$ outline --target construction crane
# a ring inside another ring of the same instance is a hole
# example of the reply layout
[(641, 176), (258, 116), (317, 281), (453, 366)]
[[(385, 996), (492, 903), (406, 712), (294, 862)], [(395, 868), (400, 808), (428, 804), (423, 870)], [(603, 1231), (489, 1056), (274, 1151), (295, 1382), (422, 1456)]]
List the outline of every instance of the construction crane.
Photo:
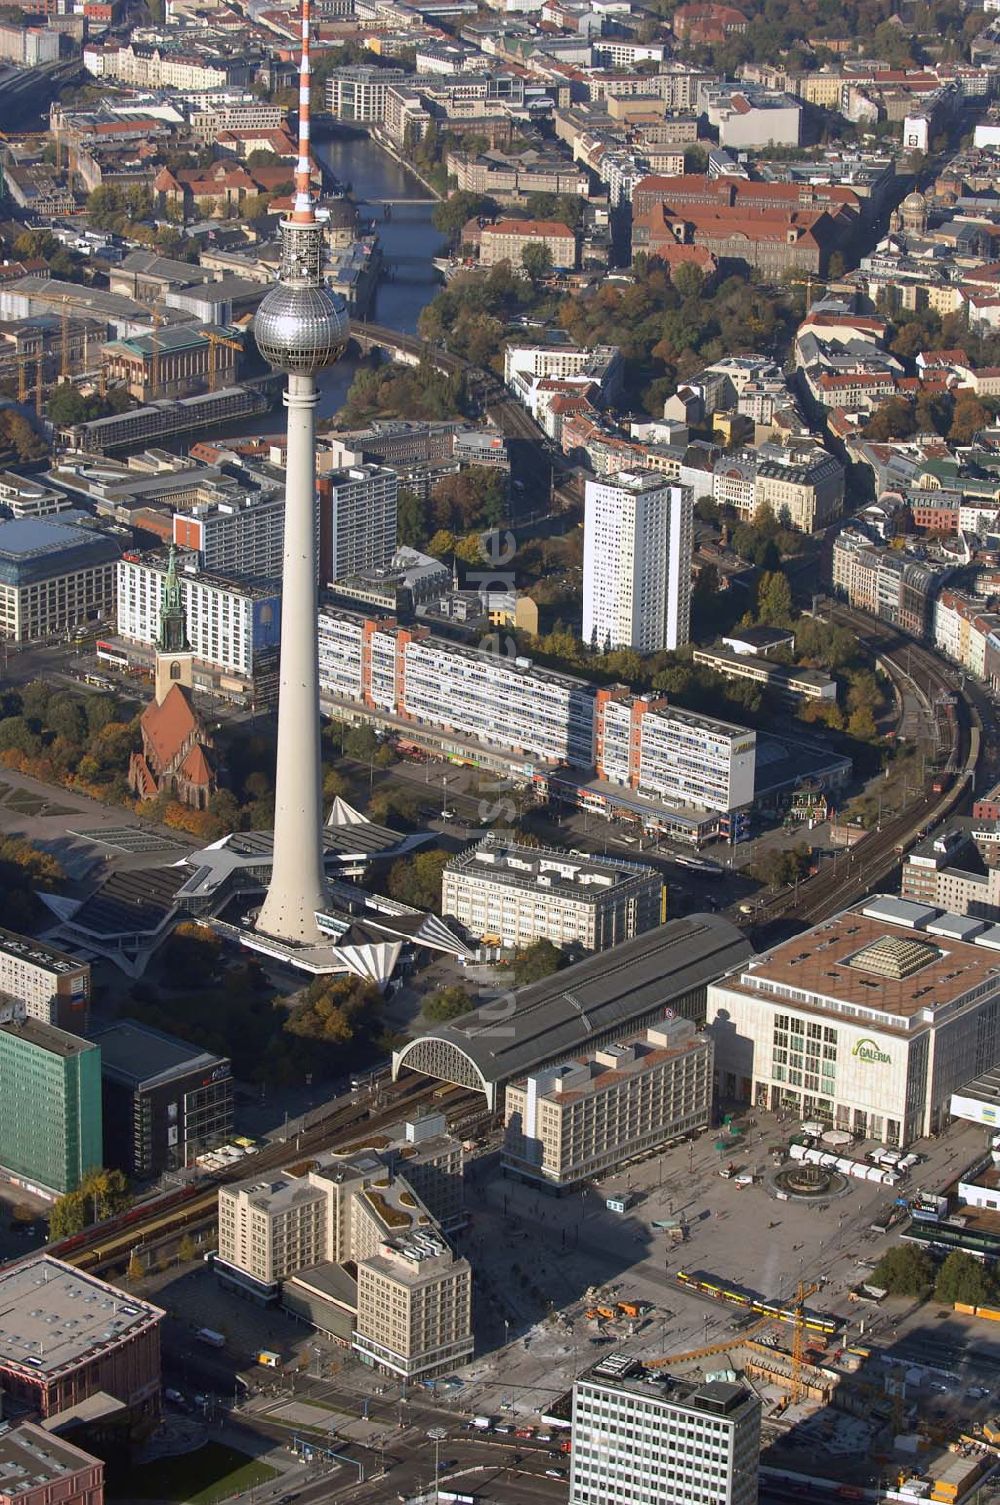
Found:
[(27, 372), (28, 358), (26, 354), (20, 354), (17, 358), (18, 386), (18, 403), (24, 405), (27, 401), (28, 390), (27, 379)]
[(241, 342), (231, 337), (223, 335), (215, 330), (200, 330), (199, 335), (208, 342), (209, 348), (208, 383), (209, 391), (214, 393), (217, 389), (218, 379), (218, 350), (221, 346), (242, 354), (243, 346)]
[(807, 1284), (799, 1280), (794, 1307), (794, 1323), (793, 1327), (791, 1404), (796, 1404), (802, 1397), (804, 1389), (802, 1371), (805, 1362), (806, 1332), (805, 1301), (820, 1289), (816, 1283)]
[(659, 1359), (644, 1362), (646, 1368), (653, 1369), (689, 1362), (727, 1352), (739, 1347), (753, 1335), (772, 1323), (772, 1317), (762, 1317), (742, 1331), (734, 1335), (725, 1341), (682, 1353), (670, 1355)]
[(36, 359), (35, 402), (36, 416), (41, 417), (43, 413), (43, 343), (40, 338)]
[(150, 379), (150, 398), (155, 401), (160, 396), (160, 350), (159, 329), (163, 318), (155, 304), (150, 310), (152, 318)]

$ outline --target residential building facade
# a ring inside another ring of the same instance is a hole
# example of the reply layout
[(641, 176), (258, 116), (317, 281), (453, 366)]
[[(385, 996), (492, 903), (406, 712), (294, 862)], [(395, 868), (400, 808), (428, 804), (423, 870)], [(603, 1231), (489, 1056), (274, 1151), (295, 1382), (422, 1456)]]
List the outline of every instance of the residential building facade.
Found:
[(600, 649), (630, 647), (643, 654), (683, 647), (689, 641), (691, 562), (693, 543), (693, 494), (690, 488), (668, 483), (655, 471), (626, 472), (586, 483), (583, 582), (583, 641)]
[(328, 535), (330, 548), (329, 581), (371, 570), (386, 570), (391, 565), (397, 543), (397, 514), (398, 476), (391, 467), (362, 463), (328, 473), (320, 479), (320, 554), (325, 558), (324, 539)]
[(214, 574), (260, 580), (277, 580), (281, 573), (285, 502), (283, 494), (264, 495), (252, 493), (230, 499), (197, 504), (190, 512), (174, 513), (172, 524), (173, 542), (180, 550), (197, 552), (205, 570)]

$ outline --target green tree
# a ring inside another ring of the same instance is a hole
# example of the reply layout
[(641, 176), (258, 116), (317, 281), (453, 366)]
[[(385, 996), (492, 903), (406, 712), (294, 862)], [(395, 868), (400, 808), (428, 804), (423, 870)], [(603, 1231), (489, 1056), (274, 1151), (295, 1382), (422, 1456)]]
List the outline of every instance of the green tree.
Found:
[(885, 1289), (889, 1294), (913, 1297), (922, 1299), (929, 1295), (934, 1286), (935, 1272), (932, 1260), (924, 1250), (910, 1244), (901, 1244), (887, 1251), (874, 1270), (871, 1279), (872, 1283)]
[(496, 208), (494, 201), (484, 195), (465, 190), (459, 190), (435, 206), (432, 217), (434, 228), (440, 232), (454, 238), (469, 220), (478, 216), (486, 216), (495, 212)]
[(992, 1302), (995, 1294), (994, 1284), (985, 1266), (973, 1256), (963, 1251), (955, 1250), (947, 1255), (938, 1272), (934, 1290), (935, 1299), (944, 1303), (977, 1306)]
[(704, 276), (700, 268), (692, 263), (683, 262), (672, 272), (672, 282), (679, 295), (685, 299), (696, 299), (701, 296), (704, 286)]
[(422, 548), (427, 541), (428, 531), (425, 504), (411, 488), (403, 487), (399, 491), (397, 501), (397, 537), (399, 545), (407, 545), (414, 548)]
[(418, 797), (409, 789), (398, 785), (376, 790), (368, 802), (367, 812), (373, 821), (385, 825), (391, 825), (395, 822), (401, 822), (405, 825), (416, 825), (420, 818), (420, 809)]
[(792, 617), (792, 599), (791, 588), (786, 575), (780, 571), (765, 573), (761, 576), (757, 588), (757, 618), (762, 623), (774, 626), (787, 626)]
[(416, 908), (440, 912), (443, 869), (450, 859), (450, 854), (445, 851), (420, 852), (413, 856), (400, 858), (390, 866), (387, 882), (387, 889), (391, 897)]
[(161, 951), (164, 975), (170, 978), (173, 985), (183, 988), (209, 986), (217, 979), (221, 958), (221, 940), (210, 928), (192, 921), (182, 921), (175, 929)]
[(422, 1014), (427, 1023), (445, 1023), (470, 1011), (474, 1006), (465, 990), (458, 986), (449, 986), (438, 990), (425, 999), (422, 1005)]
[(540, 938), (516, 953), (513, 965), (516, 986), (522, 986), (546, 978), (563, 969), (569, 963), (565, 953), (546, 938)]
[(82, 1231), (88, 1224), (88, 1214), (86, 1198), (78, 1191), (65, 1194), (54, 1201), (49, 1211), (49, 1237), (53, 1241), (72, 1236)]
[(71, 383), (63, 383), (52, 392), (47, 402), (47, 414), (51, 422), (58, 426), (66, 426), (85, 421), (89, 417), (90, 411), (87, 399)]
[(522, 250), (522, 265), (534, 283), (541, 282), (551, 273), (553, 264), (551, 249), (542, 242), (526, 244)]

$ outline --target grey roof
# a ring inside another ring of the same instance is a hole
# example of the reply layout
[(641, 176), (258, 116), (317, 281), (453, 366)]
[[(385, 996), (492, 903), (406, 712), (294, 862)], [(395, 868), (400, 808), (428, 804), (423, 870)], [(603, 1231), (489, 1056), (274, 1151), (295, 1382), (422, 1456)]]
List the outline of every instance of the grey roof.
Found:
[(38, 1019), (29, 1016), (0, 1023), (0, 1032), (36, 1048), (66, 1059), (79, 1056), (95, 1048), (92, 1043)]
[(16, 587), (47, 580), (55, 576), (117, 560), (122, 550), (118, 540), (95, 529), (75, 526), (63, 519), (21, 519), (0, 523), (0, 582)]
[(500, 999), (514, 1002), (510, 1010), (491, 1003), (416, 1037), (395, 1056), (395, 1069), (408, 1064), (406, 1058), (426, 1041), (451, 1044), (474, 1065), (484, 1082), (495, 1085), (594, 1046), (602, 1039), (631, 1031), (645, 1018), (676, 1004), (747, 959), (752, 949), (740, 929), (718, 915), (696, 914), (669, 922)]
[(223, 1062), (224, 1058), (134, 1020), (123, 1019), (94, 1035), (94, 1043), (101, 1048), (102, 1073), (133, 1086), (148, 1086), (197, 1071), (213, 1069)]
[(935, 907), (890, 895), (878, 895), (862, 907), (862, 913), (868, 917), (915, 929), (924, 929), (929, 922), (937, 918), (941, 911)]
[(40, 1251), (0, 1270), (0, 1366), (22, 1379), (32, 1376), (47, 1383), (98, 1357), (106, 1358), (113, 1350), (159, 1322), (164, 1314), (161, 1309)]

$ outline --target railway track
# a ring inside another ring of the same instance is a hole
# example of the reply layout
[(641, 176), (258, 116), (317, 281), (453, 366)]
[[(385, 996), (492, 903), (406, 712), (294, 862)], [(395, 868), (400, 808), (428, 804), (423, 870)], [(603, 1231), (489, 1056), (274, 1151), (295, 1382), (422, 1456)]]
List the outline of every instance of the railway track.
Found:
[(411, 1078), (386, 1087), (387, 1102), (374, 1112), (361, 1103), (343, 1104), (287, 1141), (272, 1144), (182, 1193), (171, 1193), (134, 1209), (88, 1231), (48, 1246), (48, 1252), (83, 1270), (95, 1273), (126, 1264), (134, 1251), (146, 1250), (177, 1235), (215, 1224), (219, 1187), (268, 1170), (275, 1170), (325, 1150), (345, 1149), (378, 1132), (420, 1106), (444, 1111), (450, 1128), (467, 1133), (474, 1122), (481, 1122), (482, 1113), (476, 1111), (479, 1095), (459, 1089), (444, 1103), (439, 1101), (440, 1089), (432, 1080), (421, 1086), (419, 1079)]
[(934, 713), (938, 740), (943, 740), (949, 756), (943, 789), (935, 790), (932, 778), (920, 799), (884, 823), (815, 876), (774, 901), (754, 916), (754, 929), (788, 918), (815, 925), (877, 886), (898, 863), (903, 853), (928, 829), (948, 817), (973, 788), (981, 744), (981, 728), (976, 710), (954, 691), (936, 657), (923, 646), (892, 627), (847, 608), (833, 606), (830, 618), (878, 644), (881, 656), (903, 677), (909, 679)]

